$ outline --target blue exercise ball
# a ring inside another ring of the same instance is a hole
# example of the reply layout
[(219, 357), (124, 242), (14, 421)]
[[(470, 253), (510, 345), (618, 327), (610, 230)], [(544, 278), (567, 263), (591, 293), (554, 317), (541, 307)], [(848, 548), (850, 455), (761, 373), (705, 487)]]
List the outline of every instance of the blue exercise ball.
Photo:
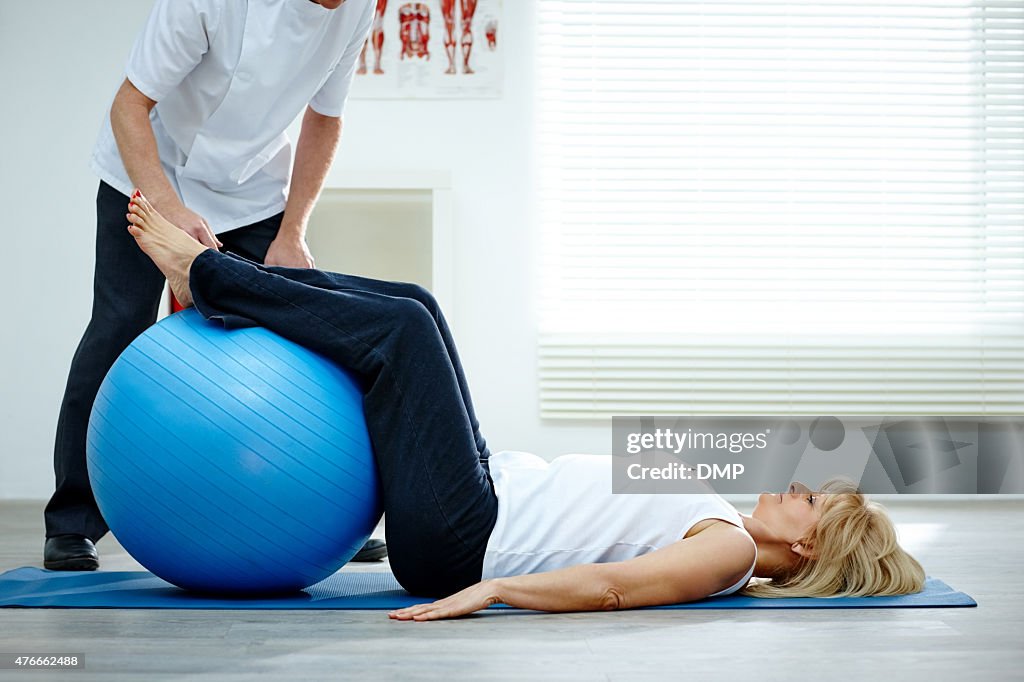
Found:
[(159, 577), (182, 588), (209, 593), (245, 595), (294, 592), (332, 575), (360, 549), (382, 515), (378, 476), (357, 382), (344, 370), (315, 353), (262, 328), (227, 330), (190, 309), (170, 316), (142, 333), (119, 357), (101, 385), (90, 418), (87, 441), (88, 472), (97, 503), (114, 536), (137, 561)]

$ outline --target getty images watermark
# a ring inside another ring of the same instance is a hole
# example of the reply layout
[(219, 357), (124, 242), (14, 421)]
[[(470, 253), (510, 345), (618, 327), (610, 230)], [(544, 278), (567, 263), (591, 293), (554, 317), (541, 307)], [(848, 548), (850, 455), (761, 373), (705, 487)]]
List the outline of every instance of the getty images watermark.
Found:
[(819, 416), (797, 417), (682, 416), (676, 417), (613, 417), (613, 491), (617, 493), (718, 493), (749, 494), (786, 491), (794, 479), (814, 489), (830, 478), (841, 477), (855, 482), (862, 492), (876, 494), (907, 493), (968, 493), (999, 494), (1024, 493), (1024, 417), (849, 417)]

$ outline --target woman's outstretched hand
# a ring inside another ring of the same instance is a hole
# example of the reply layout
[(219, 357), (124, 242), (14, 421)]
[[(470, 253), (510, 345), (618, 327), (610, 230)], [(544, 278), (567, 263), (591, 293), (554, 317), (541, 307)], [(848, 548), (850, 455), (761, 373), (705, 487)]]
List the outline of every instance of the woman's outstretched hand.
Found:
[(392, 611), (388, 613), (389, 618), (406, 621), (410, 620), (424, 621), (459, 617), (485, 608), (502, 601), (498, 595), (495, 580), (486, 580), (475, 584), (448, 597), (431, 603), (417, 605)]

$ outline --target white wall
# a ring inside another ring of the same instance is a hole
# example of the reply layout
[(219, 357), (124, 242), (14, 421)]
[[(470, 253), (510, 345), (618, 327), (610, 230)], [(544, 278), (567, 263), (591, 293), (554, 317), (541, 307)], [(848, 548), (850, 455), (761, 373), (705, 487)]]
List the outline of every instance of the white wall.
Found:
[[(48, 3), (0, 2), (0, 120), (5, 157), (0, 167), (0, 196), (5, 224), (0, 286), (3, 325), (0, 340), (0, 498), (47, 498), (52, 490), (52, 449), (56, 418), (70, 359), (89, 317), (93, 260), (95, 179), (86, 166), (98, 125), (121, 78), (127, 52), (152, 3), (135, 0), (84, 2), (57, 0)], [(484, 431), (493, 449), (525, 449), (550, 457), (566, 451), (610, 451), (610, 428), (604, 424), (544, 424), (537, 416), (535, 329), (533, 309), (535, 234), (531, 200), (532, 2), (506, 0), (503, 33), (507, 58), (505, 95), (501, 100), (459, 101), (350, 101), (342, 147), (336, 166), (343, 169), (451, 170), (455, 195), (457, 337)]]

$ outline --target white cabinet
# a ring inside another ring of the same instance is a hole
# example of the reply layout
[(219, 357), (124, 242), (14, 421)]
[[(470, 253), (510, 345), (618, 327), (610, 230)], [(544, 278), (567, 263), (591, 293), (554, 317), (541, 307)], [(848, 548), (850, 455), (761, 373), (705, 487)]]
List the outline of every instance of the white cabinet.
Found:
[(449, 174), (445, 173), (377, 172), (345, 172), (331, 174), (310, 219), (307, 240), (319, 269), (341, 272), (380, 279), (416, 282), (431, 290), (449, 318), (453, 315), (452, 266), (452, 204)]

